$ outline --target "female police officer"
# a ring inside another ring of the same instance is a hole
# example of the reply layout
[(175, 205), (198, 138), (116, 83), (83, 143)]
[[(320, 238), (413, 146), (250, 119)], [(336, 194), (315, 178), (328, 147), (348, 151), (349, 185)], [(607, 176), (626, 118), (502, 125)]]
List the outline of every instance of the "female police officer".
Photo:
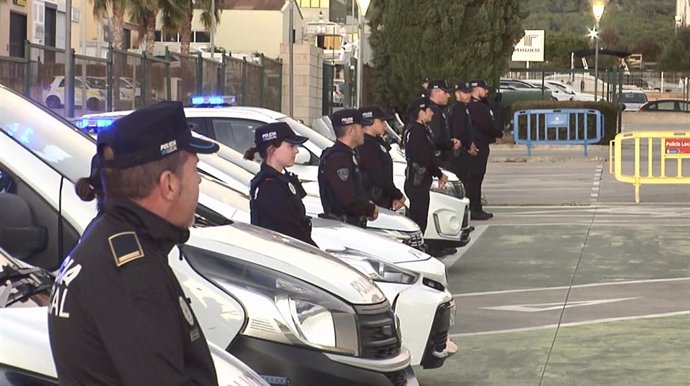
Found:
[(296, 135), (286, 122), (275, 122), (257, 128), (255, 132), (255, 146), (246, 151), (245, 158), (252, 160), (257, 152), (263, 160), (260, 172), (252, 179), (250, 187), (250, 207), (252, 224), (279, 232), (316, 246), (311, 237), (311, 221), (307, 216), (302, 200), (306, 193), (296, 175), (285, 171), (285, 167), (293, 166), (298, 149), (297, 145), (304, 143), (307, 138)]
[[(408, 108), (408, 118), (409, 122), (406, 128), (404, 137), (406, 158), (407, 160), (406, 179), (404, 187), (406, 193), (410, 200), (409, 217), (418, 224), (423, 233), (426, 229), (430, 197), (430, 188), (434, 177), (439, 178), (439, 187), (443, 188), (449, 179), (444, 175), (439, 167), (439, 161), (435, 156), (435, 149), (433, 144), (432, 135), (426, 124), (431, 120), (433, 114), (428, 97), (420, 97), (411, 102)], [(454, 151), (460, 147), (460, 142), (454, 138), (452, 140)]]

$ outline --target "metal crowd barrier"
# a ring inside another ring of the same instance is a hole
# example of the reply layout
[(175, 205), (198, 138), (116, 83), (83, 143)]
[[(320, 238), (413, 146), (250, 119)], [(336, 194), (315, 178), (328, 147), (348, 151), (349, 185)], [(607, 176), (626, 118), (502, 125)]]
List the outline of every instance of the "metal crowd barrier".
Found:
[(536, 144), (561, 145), (584, 145), (584, 155), (588, 156), (588, 145), (599, 143), (603, 136), (604, 118), (600, 111), (589, 109), (537, 109), (516, 111), (513, 117), (513, 132), (515, 144), (525, 144), (530, 157), (532, 146)]
[[(638, 131), (627, 133), (620, 133), (610, 142), (609, 153), (610, 171), (615, 177), (619, 181), (633, 184), (635, 192), (635, 202), (640, 203), (640, 187), (644, 184), (690, 184), (690, 175), (683, 175), (683, 160), (690, 160), (690, 131)], [(632, 165), (628, 156), (624, 161), (623, 157), (629, 154), (633, 152)]]

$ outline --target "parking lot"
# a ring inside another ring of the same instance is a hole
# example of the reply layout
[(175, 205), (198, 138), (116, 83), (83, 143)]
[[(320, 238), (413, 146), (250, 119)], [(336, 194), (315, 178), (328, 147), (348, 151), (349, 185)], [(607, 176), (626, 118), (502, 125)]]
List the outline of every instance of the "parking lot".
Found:
[(451, 289), (458, 307), (458, 315), (452, 335), (461, 350), (440, 369), (416, 371), (422, 385), (688, 385), (690, 377), (690, 269), (689, 208), (690, 186), (642, 186), (643, 203), (634, 204), (633, 186), (618, 182), (608, 172), (608, 148), (595, 146), (585, 158), (581, 148), (555, 147), (536, 149), (530, 159), (522, 148), (509, 145), (498, 145), (492, 149), (492, 158), (484, 185), (484, 193), (495, 218), (477, 226), (472, 243), (453, 256), (445, 258)]

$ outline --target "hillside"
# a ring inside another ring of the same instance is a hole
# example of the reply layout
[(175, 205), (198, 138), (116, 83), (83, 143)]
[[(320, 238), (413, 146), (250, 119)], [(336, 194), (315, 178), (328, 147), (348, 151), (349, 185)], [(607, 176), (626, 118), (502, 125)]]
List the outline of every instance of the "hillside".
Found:
[[(601, 38), (602, 46), (606, 48), (626, 50), (633, 53), (642, 53), (647, 61), (655, 61), (663, 49), (665, 43), (669, 42), (674, 33), (675, 0), (609, 0), (605, 13), (600, 22)], [(526, 29), (545, 29), (547, 34), (568, 35), (576, 37), (584, 37), (595, 24), (589, 0), (526, 0), (527, 8), (529, 15), (523, 24)]]

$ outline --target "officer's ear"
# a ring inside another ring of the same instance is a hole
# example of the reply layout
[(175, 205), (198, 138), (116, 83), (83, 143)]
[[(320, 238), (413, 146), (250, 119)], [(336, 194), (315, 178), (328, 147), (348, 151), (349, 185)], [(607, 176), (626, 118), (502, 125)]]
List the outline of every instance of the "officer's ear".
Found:
[(181, 189), (181, 183), (180, 178), (171, 171), (165, 170), (160, 174), (159, 179), (159, 188), (162, 196), (167, 200), (172, 201), (178, 197)]

